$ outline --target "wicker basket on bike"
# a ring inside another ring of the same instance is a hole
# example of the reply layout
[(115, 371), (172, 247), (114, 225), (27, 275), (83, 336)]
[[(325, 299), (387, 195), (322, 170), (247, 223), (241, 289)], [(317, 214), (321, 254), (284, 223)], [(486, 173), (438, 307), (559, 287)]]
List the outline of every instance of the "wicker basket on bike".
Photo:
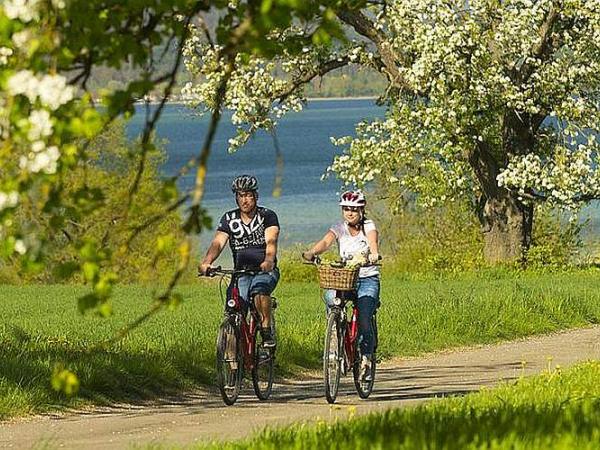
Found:
[(351, 291), (355, 289), (357, 283), (359, 271), (359, 267), (337, 267), (325, 264), (318, 266), (319, 282), (321, 288), (326, 289), (333, 289), (341, 291)]

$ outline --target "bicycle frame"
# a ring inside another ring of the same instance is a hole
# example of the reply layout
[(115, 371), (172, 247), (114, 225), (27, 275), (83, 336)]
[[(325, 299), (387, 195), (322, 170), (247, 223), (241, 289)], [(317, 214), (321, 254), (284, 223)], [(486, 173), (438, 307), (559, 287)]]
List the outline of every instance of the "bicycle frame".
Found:
[(355, 345), (359, 335), (358, 324), (358, 309), (353, 303), (352, 308), (352, 313), (348, 321), (346, 310), (347, 300), (340, 298), (342, 300), (342, 304), (338, 306), (333, 306), (332, 309), (335, 308), (339, 309), (340, 313), (340, 319), (344, 325), (344, 353), (349, 367), (351, 367), (355, 360), (356, 356), (356, 349)]
[(249, 322), (247, 321), (243, 311), (242, 301), (240, 297), (237, 282), (238, 277), (235, 277), (234, 284), (232, 291), (232, 299), (234, 302), (234, 313), (226, 311), (226, 314), (232, 315), (233, 314), (236, 316), (236, 324), (240, 327), (244, 361), (244, 366), (246, 370), (252, 370), (254, 367), (254, 360), (253, 356), (255, 351), (254, 347), (255, 343), (253, 337), (256, 331), (257, 322), (252, 304), (250, 307), (250, 318)]

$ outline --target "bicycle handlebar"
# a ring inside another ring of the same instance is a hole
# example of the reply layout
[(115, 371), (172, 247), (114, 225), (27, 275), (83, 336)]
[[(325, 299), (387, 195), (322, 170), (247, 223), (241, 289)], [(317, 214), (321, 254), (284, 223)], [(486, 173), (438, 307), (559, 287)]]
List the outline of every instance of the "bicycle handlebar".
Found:
[[(319, 256), (315, 255), (311, 261), (306, 260), (302, 255), (302, 257), (304, 260), (303, 264), (312, 265), (313, 265), (317, 266), (322, 264), (322, 262)], [(367, 262), (361, 264), (357, 264), (357, 265), (353, 267), (364, 267), (381, 266), (381, 263), (371, 263), (367, 261)], [(346, 265), (347, 261), (341, 260), (340, 261), (336, 261), (332, 264), (341, 264), (341, 267), (347, 267)], [(381, 262), (382, 258), (380, 254), (377, 260)]]
[(246, 274), (250, 275), (254, 275), (260, 272), (260, 270), (239, 269), (223, 268), (220, 265), (215, 267), (208, 267), (206, 274), (199, 273), (198, 276), (213, 277), (217, 275), (242, 275)]

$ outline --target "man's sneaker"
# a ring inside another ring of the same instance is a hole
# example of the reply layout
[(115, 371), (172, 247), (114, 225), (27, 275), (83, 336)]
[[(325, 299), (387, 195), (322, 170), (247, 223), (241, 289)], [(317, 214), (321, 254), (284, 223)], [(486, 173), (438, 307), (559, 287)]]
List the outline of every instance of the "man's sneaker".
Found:
[(266, 348), (273, 348), (277, 345), (276, 344), (273, 334), (272, 334), (270, 329), (262, 329), (261, 332), (263, 340), (262, 345)]
[(367, 382), (368, 382), (372, 381), (371, 360), (369, 356), (365, 355), (362, 356), (361, 364), (360, 377), (362, 381)]

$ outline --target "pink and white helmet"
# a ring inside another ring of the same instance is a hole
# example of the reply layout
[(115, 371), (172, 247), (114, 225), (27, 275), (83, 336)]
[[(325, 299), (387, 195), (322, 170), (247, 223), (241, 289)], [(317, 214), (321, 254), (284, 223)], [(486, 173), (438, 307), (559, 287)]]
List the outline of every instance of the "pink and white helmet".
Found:
[(361, 207), (365, 207), (366, 203), (366, 199), (363, 193), (359, 190), (355, 191), (347, 191), (341, 194), (339, 204), (340, 206)]

